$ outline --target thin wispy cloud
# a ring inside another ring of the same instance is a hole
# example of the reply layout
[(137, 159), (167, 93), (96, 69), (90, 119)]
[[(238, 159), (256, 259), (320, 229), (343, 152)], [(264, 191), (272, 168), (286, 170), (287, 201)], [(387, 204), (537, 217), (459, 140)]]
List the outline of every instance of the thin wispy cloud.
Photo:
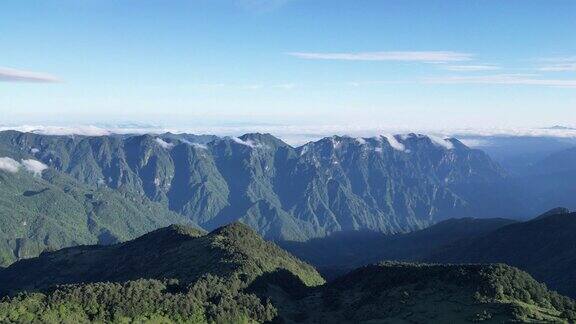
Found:
[(559, 64), (542, 67), (538, 69), (539, 71), (550, 72), (576, 72), (576, 62), (574, 63)]
[(474, 54), (448, 51), (384, 51), (382, 52), (350, 52), (330, 53), (308, 52), (291, 52), (286, 54), (303, 59), (316, 60), (330, 60), (353, 61), (389, 61), (412, 62), (437, 63), (460, 62), (473, 60)]
[(446, 70), (458, 72), (467, 72), (486, 71), (490, 71), (499, 70), (500, 68), (499, 66), (495, 65), (450, 65), (445, 67)]
[(273, 85), (272, 88), (286, 90), (291, 90), (297, 87), (297, 84), (293, 83), (283, 83), (285, 84), (281, 84)]
[(239, 89), (244, 90), (259, 90), (264, 88), (264, 86), (259, 84), (245, 84), (247, 85), (243, 85), (239, 86)]
[(212, 90), (243, 90), (248, 91), (265, 90), (269, 90), (273, 89), (278, 90), (291, 90), (297, 88), (299, 85), (295, 83), (289, 83), (267, 84), (250, 83), (244, 84), (236, 84), (214, 83), (207, 83), (205, 84), (196, 84), (188, 85), (187, 87), (197, 90), (205, 91)]
[(543, 65), (538, 68), (538, 71), (547, 72), (576, 72), (576, 55), (571, 57), (564, 57), (548, 58), (540, 59)]
[(20, 70), (4, 67), (0, 67), (0, 81), (7, 82), (23, 82), (46, 83), (56, 83), (62, 81), (55, 76), (49, 74), (37, 72), (28, 71)]
[(524, 74), (498, 74), (494, 75), (470, 76), (452, 76), (433, 78), (428, 78), (424, 79), (424, 83), (439, 84), (475, 84), (498, 85), (519, 85), (542, 86), (576, 88), (576, 79), (546, 79), (540, 78), (536, 75)]

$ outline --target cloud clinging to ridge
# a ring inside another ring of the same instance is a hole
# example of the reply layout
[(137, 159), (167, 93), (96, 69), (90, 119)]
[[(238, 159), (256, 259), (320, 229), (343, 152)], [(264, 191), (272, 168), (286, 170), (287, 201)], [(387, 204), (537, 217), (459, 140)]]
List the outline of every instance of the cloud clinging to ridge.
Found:
[(473, 54), (447, 51), (383, 51), (381, 52), (341, 52), (337, 53), (301, 52), (293, 52), (287, 53), (288, 55), (304, 59), (317, 60), (332, 60), (355, 61), (396, 61), (413, 62), (436, 63), (459, 62), (472, 60), (474, 55)]
[(37, 72), (19, 70), (5, 67), (0, 67), (0, 81), (7, 82), (23, 82), (46, 83), (54, 83), (61, 82), (61, 80), (54, 76), (49, 74)]
[(6, 171), (4, 172), (14, 173), (18, 172), (19, 168), (21, 167), (20, 163), (13, 159), (8, 157), (0, 157), (0, 171)]
[(45, 170), (49, 167), (47, 165), (39, 161), (31, 159), (23, 159), (21, 163), (22, 163), (22, 165), (28, 172), (32, 173), (36, 176), (40, 176), (44, 170)]

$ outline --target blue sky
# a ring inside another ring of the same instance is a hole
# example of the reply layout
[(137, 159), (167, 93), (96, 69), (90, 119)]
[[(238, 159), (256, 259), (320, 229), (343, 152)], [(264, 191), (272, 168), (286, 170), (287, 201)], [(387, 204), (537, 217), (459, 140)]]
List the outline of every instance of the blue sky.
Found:
[(536, 127), (557, 124), (576, 125), (576, 1), (548, 0), (399, 0), (395, 1), (379, 0), (177, 0), (3, 0), (0, 7), (0, 124), (58, 124), (136, 122), (175, 126), (220, 125), (281, 125), (289, 127), (331, 125), (338, 129), (371, 127), (375, 128)]

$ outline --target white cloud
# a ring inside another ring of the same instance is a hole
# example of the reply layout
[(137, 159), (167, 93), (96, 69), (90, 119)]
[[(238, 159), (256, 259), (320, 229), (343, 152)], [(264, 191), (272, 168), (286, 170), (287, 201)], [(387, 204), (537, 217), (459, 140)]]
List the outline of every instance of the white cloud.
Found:
[(498, 74), (494, 75), (472, 76), (453, 76), (423, 79), (425, 83), (436, 84), (477, 84), (500, 85), (521, 85), (540, 86), (576, 88), (576, 79), (544, 79), (538, 78), (534, 75), (526, 74)]
[(441, 147), (449, 150), (454, 148), (454, 145), (448, 140), (444, 138), (433, 135), (428, 135), (428, 136), (432, 142), (434, 144)]
[(397, 140), (397, 139), (394, 135), (386, 134), (381, 136), (383, 137), (382, 138), (387, 140), (387, 141), (392, 148), (399, 151), (404, 151), (406, 150), (404, 144), (403, 144)]
[(567, 138), (576, 138), (576, 129), (561, 129), (539, 128), (528, 128), (520, 127), (516, 128), (504, 127), (495, 127), (491, 128), (465, 129), (444, 130), (442, 134), (451, 134), (451, 136), (458, 138), (463, 136), (482, 137), (544, 137)]
[(359, 145), (364, 145), (366, 144), (366, 140), (365, 139), (361, 137), (358, 137), (354, 139), (358, 142)]
[(445, 67), (446, 70), (460, 72), (469, 72), (486, 71), (499, 70), (500, 68), (499, 66), (493, 65), (450, 65)]
[(9, 82), (24, 82), (47, 83), (52, 83), (61, 82), (58, 78), (54, 76), (49, 74), (29, 71), (18, 70), (4, 67), (0, 67), (0, 81)]
[(15, 173), (18, 172), (19, 168), (21, 167), (20, 163), (11, 158), (7, 157), (0, 157), (0, 170), (11, 173)]
[(324, 60), (366, 61), (397, 61), (414, 62), (437, 63), (468, 61), (472, 60), (473, 56), (472, 54), (447, 51), (392, 51), (388, 52), (353, 52), (331, 53), (299, 52), (292, 52), (287, 54), (289, 55), (303, 59)]
[(191, 143), (192, 146), (197, 148), (199, 149), (203, 149), (205, 150), (209, 148), (206, 145), (197, 143)]
[(21, 126), (0, 126), (0, 131), (9, 130), (14, 130), (22, 132), (39, 134), (42, 135), (72, 135), (95, 136), (100, 136), (109, 135), (115, 133), (127, 133), (120, 129), (106, 129), (94, 126), (75, 126), (67, 127), (55, 126), (33, 125), (23, 125)]
[(160, 138), (156, 138), (155, 140), (158, 145), (165, 149), (170, 149), (175, 146), (174, 145), (173, 143), (169, 143)]
[(538, 69), (539, 71), (550, 72), (576, 72), (576, 62), (572, 63), (567, 63), (544, 66)]
[(548, 72), (576, 72), (576, 56), (572, 57), (565, 57), (547, 58), (538, 60), (545, 64), (538, 69), (539, 71)]
[(189, 145), (199, 149), (208, 149), (208, 147), (206, 145), (189, 141), (184, 139), (180, 139), (182, 142)]
[(460, 142), (469, 147), (475, 148), (484, 147), (490, 146), (492, 144), (490, 140), (485, 139), (469, 138), (465, 138), (463, 139), (459, 139)]
[(243, 140), (237, 137), (230, 137), (232, 141), (238, 144), (246, 146), (253, 148), (261, 146), (262, 145), (254, 142), (255, 141), (249, 140)]
[[(454, 126), (449, 128), (429, 127), (412, 127), (404, 125), (391, 126), (385, 123), (373, 122), (375, 123), (323, 124), (274, 125), (251, 124), (227, 126), (215, 125), (175, 128), (127, 128), (111, 125), (107, 128), (99, 128), (99, 133), (103, 135), (110, 134), (159, 134), (169, 131), (173, 133), (204, 134), (212, 134), (220, 136), (237, 136), (248, 133), (270, 133), (292, 145), (297, 146), (334, 135), (348, 135), (352, 137), (362, 137), (366, 138), (388, 134), (397, 134), (416, 133), (429, 134), (441, 137), (454, 137), (460, 139), (464, 137), (517, 136), (576, 138), (576, 124), (570, 126), (574, 129), (557, 129), (537, 127), (514, 127), (510, 126), (490, 127), (477, 127), (465, 128), (461, 126)], [(15, 130), (24, 131), (32, 129), (41, 134), (60, 135), (90, 135), (85, 132), (85, 128), (80, 126), (71, 128), (43, 126), (0, 126), (0, 130)], [(241, 144), (251, 146), (262, 144), (240, 140)], [(388, 141), (393, 141), (392, 136), (387, 135)], [(50, 129), (49, 132), (37, 131)], [(62, 130), (61, 134), (56, 130)]]
[(41, 162), (36, 160), (30, 159), (26, 159), (22, 160), (22, 166), (28, 171), (32, 173), (36, 176), (40, 176), (44, 170), (45, 170), (49, 167), (48, 166)]

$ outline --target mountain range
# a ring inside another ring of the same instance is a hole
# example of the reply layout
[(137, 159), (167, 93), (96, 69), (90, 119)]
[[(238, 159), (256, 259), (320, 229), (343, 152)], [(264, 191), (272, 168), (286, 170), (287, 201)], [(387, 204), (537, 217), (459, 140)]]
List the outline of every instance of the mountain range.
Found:
[(134, 136), (118, 135), (93, 137), (77, 136), (52, 136), (6, 131), (0, 133), (0, 156), (16, 160), (27, 159), (36, 160), (63, 174), (68, 175), (83, 185), (98, 189), (107, 188), (140, 196), (161, 205), (206, 230), (211, 230), (238, 219), (251, 226), (268, 239), (302, 241), (340, 231), (355, 230), (374, 230), (385, 233), (397, 233), (420, 229), (449, 218), (466, 216), (483, 217), (497, 208), (501, 217), (518, 217), (522, 215), (518, 201), (504, 190), (493, 190), (493, 184), (506, 180), (506, 174), (482, 151), (471, 149), (455, 139), (442, 139), (414, 134), (370, 138), (330, 137), (298, 147), (293, 147), (268, 134), (247, 134), (237, 138), (222, 138), (181, 134), (143, 135)]
[(497, 229), (518, 222), (514, 220), (496, 218), (490, 219), (460, 218), (462, 219), (450, 219), (431, 226), (422, 230), (392, 235), (388, 235), (373, 231), (356, 231), (338, 232), (326, 237), (313, 239), (305, 242), (283, 241), (277, 242), (280, 246), (302, 259), (314, 265), (329, 280), (361, 266), (377, 263), (383, 260), (412, 262), (417, 261), (423, 261), (432, 254), (451, 244), (488, 234)]
[(456, 241), (432, 253), (424, 259), (432, 262), (465, 263), (487, 263), (502, 262), (523, 269), (539, 280), (546, 283), (550, 288), (569, 296), (576, 297), (576, 274), (573, 270), (576, 266), (576, 242), (573, 237), (576, 230), (576, 213), (570, 213), (566, 208), (553, 210), (529, 221), (516, 223), (504, 226), (489, 233), (473, 238)]
[(569, 296), (576, 297), (576, 276), (573, 269), (576, 265), (576, 243), (573, 235), (576, 230), (576, 213), (572, 213), (564, 208), (556, 208), (527, 221), (519, 221), (504, 219), (453, 219), (441, 222), (425, 229), (403, 234), (390, 235), (374, 232), (344, 232), (304, 242), (279, 242), (280, 245), (300, 258), (316, 266), (326, 278), (330, 279), (346, 273), (358, 267), (384, 260), (393, 261), (447, 263), (457, 264), (464, 263), (504, 263), (526, 271), (552, 289)]
[(567, 323), (576, 320), (576, 305), (574, 301), (550, 291), (520, 270), (504, 265), (439, 265), (396, 263), (382, 263), (363, 267), (328, 283), (310, 266), (269, 242), (265, 241), (246, 225), (235, 223), (207, 233), (185, 226), (172, 226), (160, 229), (131, 241), (105, 246), (82, 246), (44, 253), (39, 257), (20, 261), (0, 271), (0, 292), (10, 295), (0, 301), (0, 322), (130, 322), (245, 323), (264, 322), (287, 323), (356, 323), (389, 322), (443, 323), (485, 322), (490, 323), (513, 322), (536, 323), (546, 322)]

